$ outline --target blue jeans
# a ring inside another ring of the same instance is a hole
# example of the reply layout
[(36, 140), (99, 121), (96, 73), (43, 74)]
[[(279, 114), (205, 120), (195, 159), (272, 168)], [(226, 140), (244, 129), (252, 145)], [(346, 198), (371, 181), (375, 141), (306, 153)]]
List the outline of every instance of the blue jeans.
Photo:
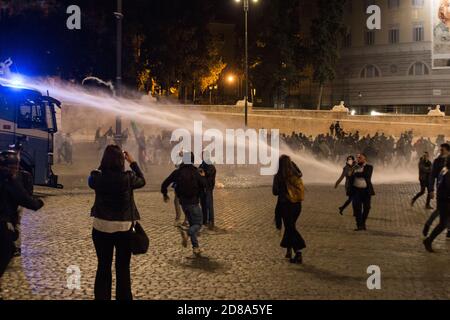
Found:
[(190, 228), (189, 226), (188, 234), (191, 239), (192, 244), (193, 248), (198, 248), (199, 246), (197, 235), (200, 230), (202, 225), (203, 217), (202, 211), (199, 204), (195, 204), (197, 205), (183, 205), (182, 207), (185, 214), (189, 222)]
[(214, 209), (213, 194), (213, 190), (208, 190), (202, 195), (201, 199), (201, 203), (203, 215), (203, 223), (204, 225), (209, 224), (209, 223), (214, 224)]

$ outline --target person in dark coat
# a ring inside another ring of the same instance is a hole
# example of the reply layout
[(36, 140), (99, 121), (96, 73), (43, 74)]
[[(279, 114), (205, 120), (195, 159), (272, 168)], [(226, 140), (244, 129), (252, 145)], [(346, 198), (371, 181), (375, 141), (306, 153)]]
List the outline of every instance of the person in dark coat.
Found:
[(215, 187), (216, 181), (216, 174), (217, 172), (215, 167), (210, 160), (209, 154), (204, 153), (203, 157), (203, 161), (199, 168), (205, 174), (206, 182), (207, 182), (206, 187), (203, 193), (201, 193), (201, 204), (203, 215), (203, 224), (208, 226), (212, 230), (215, 226), (214, 203), (214, 197), (213, 195)]
[(352, 169), (355, 164), (355, 160), (354, 156), (351, 155), (347, 157), (347, 158), (345, 167), (344, 167), (341, 175), (337, 181), (335, 185), (335, 188), (339, 188), (338, 187), (344, 178), (345, 178), (345, 186), (346, 194), (348, 198), (346, 202), (340, 207), (339, 208), (339, 212), (342, 216), (344, 211), (347, 207), (352, 201), (351, 194), (350, 182), (350, 178), (352, 171)]
[[(431, 196), (431, 200), (435, 198), (435, 186), (437, 183), (440, 174), (442, 170), (445, 166), (447, 161), (448, 156), (450, 156), (450, 144), (442, 144), (440, 147), (440, 153), (438, 158), (436, 158), (433, 164), (430, 176), (429, 187), (429, 192)], [(426, 222), (422, 232), (426, 238), (432, 225), (435, 219), (439, 217), (439, 210), (438, 208), (434, 211)], [(450, 225), (447, 234), (447, 238), (450, 238)]]
[(371, 208), (371, 199), (375, 194), (375, 192), (372, 184), (373, 166), (367, 163), (367, 157), (364, 153), (357, 155), (357, 165), (352, 169), (350, 179), (351, 193), (354, 215), (357, 227), (354, 231), (363, 231), (367, 230), (366, 224)]
[[(119, 146), (110, 145), (105, 150), (99, 169), (92, 172), (88, 181), (89, 187), (95, 191), (95, 201), (91, 211), (93, 219), (93, 227), (92, 236), (98, 260), (98, 266), (96, 275), (94, 292), (96, 300), (111, 300), (112, 280), (112, 267), (114, 248), (116, 252), (115, 264), (116, 268), (116, 300), (132, 300), (130, 266), (132, 253), (131, 246), (131, 229), (134, 222), (140, 220), (140, 216), (134, 200), (133, 191), (144, 187), (146, 183), (144, 176), (137, 163), (128, 152), (123, 152)], [(125, 171), (125, 161), (128, 162), (132, 171)]]
[[(429, 153), (425, 151), (419, 161), (419, 172), (420, 192), (416, 195), (414, 197), (411, 202), (411, 206), (414, 206), (415, 202), (422, 196), (424, 195), (427, 190), (429, 190), (429, 184), (430, 176), (432, 169), (432, 164), (429, 158)], [(429, 191), (428, 192), (426, 203), (426, 209), (433, 209), (430, 204), (431, 200), (431, 195)]]
[[(36, 211), (44, 206), (43, 201), (31, 196), (24, 188), (22, 183), (17, 176), (19, 165), (19, 158), (17, 152), (13, 151), (4, 151), (0, 153), (0, 281), (10, 262), (13, 256), (15, 248), (14, 242), (18, 237), (17, 233), (14, 227), (19, 206)], [(1, 282), (0, 289), (1, 291)]]
[[(306, 244), (304, 239), (297, 229), (296, 224), (302, 210), (302, 202), (292, 203), (288, 198), (288, 191), (287, 184), (292, 176), (302, 177), (302, 173), (295, 163), (291, 161), (290, 157), (284, 155), (279, 158), (279, 166), (278, 173), (275, 175), (273, 183), (273, 195), (277, 196), (278, 198), (276, 209), (276, 215), (280, 216), (285, 227), (284, 235), (280, 245), (282, 247), (287, 249), (286, 258), (290, 259), (290, 263), (296, 263), (301, 264), (303, 261), (302, 250), (306, 248)], [(277, 228), (281, 229), (281, 225), (278, 221)], [(292, 258), (292, 250), (296, 253)]]
[(439, 224), (435, 227), (430, 236), (426, 238), (423, 242), (426, 250), (430, 252), (434, 252), (432, 245), (433, 241), (447, 228), (450, 217), (450, 157), (447, 157), (446, 164), (439, 174), (437, 190), (437, 206), (439, 214), (440, 219)]

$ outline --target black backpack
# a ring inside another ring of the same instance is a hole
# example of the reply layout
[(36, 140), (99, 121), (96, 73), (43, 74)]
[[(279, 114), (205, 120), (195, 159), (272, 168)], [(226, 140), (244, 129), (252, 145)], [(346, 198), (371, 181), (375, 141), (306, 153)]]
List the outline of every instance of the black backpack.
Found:
[(178, 197), (183, 198), (189, 199), (193, 198), (198, 197), (200, 192), (198, 184), (196, 175), (198, 174), (197, 169), (193, 166), (180, 166), (179, 172), (176, 183), (176, 190)]

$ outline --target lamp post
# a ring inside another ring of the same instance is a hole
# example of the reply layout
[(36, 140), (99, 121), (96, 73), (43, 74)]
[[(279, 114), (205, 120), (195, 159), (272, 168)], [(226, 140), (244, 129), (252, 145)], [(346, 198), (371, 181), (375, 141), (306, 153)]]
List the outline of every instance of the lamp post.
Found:
[[(251, 0), (243, 0), (243, 4), (245, 20), (244, 22), (245, 26), (245, 93), (244, 97), (245, 109), (245, 127), (249, 126), (248, 125), (248, 100), (249, 84), (248, 86), (249, 80), (249, 76), (248, 55), (248, 23), (249, 1)], [(253, 0), (254, 3), (258, 2), (258, 0)], [(237, 2), (241, 2), (241, 0), (234, 0)]]
[[(117, 10), (114, 14), (116, 18), (116, 32), (117, 36), (116, 47), (116, 95), (119, 96), (121, 95), (122, 78), (122, 20), (123, 22), (122, 0), (117, 0)], [(118, 115), (116, 118), (116, 128), (115, 141), (117, 145), (122, 146), (122, 121), (121, 116)]]

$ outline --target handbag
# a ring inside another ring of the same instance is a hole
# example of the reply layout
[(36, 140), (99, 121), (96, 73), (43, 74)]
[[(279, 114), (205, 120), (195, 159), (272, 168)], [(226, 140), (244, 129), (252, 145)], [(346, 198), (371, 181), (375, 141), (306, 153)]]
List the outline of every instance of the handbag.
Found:
[[(130, 231), (130, 244), (131, 250), (133, 255), (140, 255), (145, 254), (148, 252), (150, 244), (150, 240), (145, 231), (139, 222), (133, 220), (132, 225)], [(133, 191), (131, 188), (130, 178), (128, 175), (128, 179), (130, 194), (130, 202), (131, 204)]]
[(133, 255), (140, 255), (148, 253), (150, 242), (149, 238), (142, 227), (141, 224), (136, 221), (134, 221), (132, 226), (130, 230), (130, 234), (131, 250)]

